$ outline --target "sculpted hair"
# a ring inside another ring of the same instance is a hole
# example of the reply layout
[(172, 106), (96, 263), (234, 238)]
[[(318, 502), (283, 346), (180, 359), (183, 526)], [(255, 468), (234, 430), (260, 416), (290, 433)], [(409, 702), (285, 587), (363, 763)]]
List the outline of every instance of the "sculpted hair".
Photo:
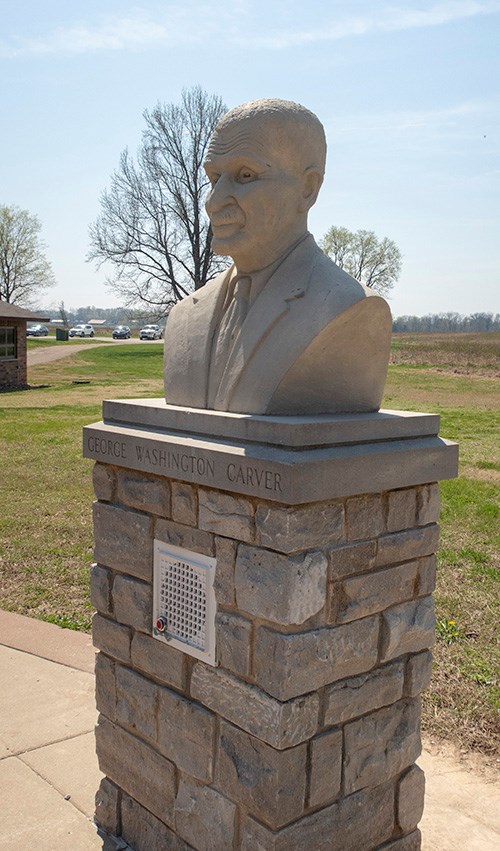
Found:
[(285, 145), (302, 168), (314, 167), (324, 176), (327, 144), (323, 126), (315, 114), (298, 103), (277, 99), (260, 99), (245, 103), (230, 110), (220, 119), (214, 130), (214, 136), (235, 123), (251, 119), (261, 120), (269, 126), (278, 146)]

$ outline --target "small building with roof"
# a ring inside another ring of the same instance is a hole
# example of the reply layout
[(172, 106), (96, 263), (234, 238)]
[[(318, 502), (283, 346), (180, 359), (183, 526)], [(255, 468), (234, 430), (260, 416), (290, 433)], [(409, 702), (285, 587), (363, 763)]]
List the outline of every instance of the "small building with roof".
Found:
[(27, 347), (26, 336), (27, 322), (48, 322), (49, 318), (16, 305), (0, 300), (0, 390), (23, 389), (27, 388)]

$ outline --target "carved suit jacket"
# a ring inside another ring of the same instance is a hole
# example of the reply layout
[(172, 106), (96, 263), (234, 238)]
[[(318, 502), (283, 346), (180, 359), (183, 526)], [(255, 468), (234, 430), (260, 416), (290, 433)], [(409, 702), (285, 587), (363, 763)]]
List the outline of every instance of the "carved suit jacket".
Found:
[[(391, 332), (391, 315), (385, 300), (353, 279), (331, 261), (308, 235), (277, 268), (251, 307), (236, 337), (221, 380), (214, 404), (215, 410), (253, 414), (294, 415), (378, 410), (383, 393), (388, 363)], [(165, 335), (165, 395), (167, 404), (206, 409), (209, 369), (213, 336), (218, 326), (232, 267), (174, 307), (169, 317)]]

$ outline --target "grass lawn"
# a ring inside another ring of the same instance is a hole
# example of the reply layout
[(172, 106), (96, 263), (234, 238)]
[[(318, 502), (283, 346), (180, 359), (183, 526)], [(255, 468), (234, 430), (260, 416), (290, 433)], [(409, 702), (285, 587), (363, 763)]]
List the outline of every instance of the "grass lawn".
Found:
[(436, 593), (437, 641), (434, 650), (434, 671), (432, 683), (423, 700), (423, 725), (430, 735), (451, 739), (465, 749), (471, 748), (491, 755), (498, 754), (500, 694), (499, 686), (500, 654), (498, 641), (500, 556), (500, 334), (399, 334), (394, 336), (391, 362), (383, 405), (389, 408), (438, 412), (441, 417), (441, 435), (460, 443), (459, 478), (441, 483), (441, 532)]
[[(464, 747), (492, 754), (497, 746), (500, 660), (497, 641), (499, 557), (500, 433), (500, 334), (467, 335), (395, 334), (384, 403), (385, 408), (428, 411), (441, 413), (441, 435), (460, 442), (460, 478), (441, 484), (442, 530), (436, 597), (438, 622), (433, 683), (424, 698), (424, 726), (431, 735), (451, 739)], [(91, 480), (92, 462), (81, 458), (81, 427), (101, 418), (102, 398), (162, 397), (162, 345), (147, 343), (88, 348), (60, 361), (29, 368), (30, 384), (48, 386), (23, 392), (0, 394), (0, 469), (2, 473), (2, 504), (0, 516), (0, 607), (79, 629), (89, 629), (91, 609), (88, 599), (88, 568), (92, 555), (91, 503), (93, 498)], [(88, 384), (72, 384), (83, 379)]]
[[(144, 343), (131, 346), (113, 346), (93, 347), (64, 359), (29, 369), (29, 380), (32, 385), (49, 385), (27, 391), (0, 394), (0, 468), (2, 472), (2, 503), (0, 517), (0, 607), (78, 629), (90, 629), (91, 612), (88, 569), (92, 556), (92, 532), (90, 507), (93, 499), (91, 476), (93, 462), (81, 457), (82, 426), (101, 419), (102, 398), (161, 396), (163, 345)], [(76, 380), (89, 380), (89, 384), (72, 384)]]

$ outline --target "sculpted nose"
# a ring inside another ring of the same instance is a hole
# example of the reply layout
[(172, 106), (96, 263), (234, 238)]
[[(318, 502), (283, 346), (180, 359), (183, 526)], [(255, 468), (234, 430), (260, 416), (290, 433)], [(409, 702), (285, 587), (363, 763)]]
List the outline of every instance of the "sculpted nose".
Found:
[(231, 193), (231, 183), (228, 177), (224, 175), (221, 175), (209, 193), (206, 200), (205, 206), (209, 216), (214, 213), (217, 212), (233, 200)]

